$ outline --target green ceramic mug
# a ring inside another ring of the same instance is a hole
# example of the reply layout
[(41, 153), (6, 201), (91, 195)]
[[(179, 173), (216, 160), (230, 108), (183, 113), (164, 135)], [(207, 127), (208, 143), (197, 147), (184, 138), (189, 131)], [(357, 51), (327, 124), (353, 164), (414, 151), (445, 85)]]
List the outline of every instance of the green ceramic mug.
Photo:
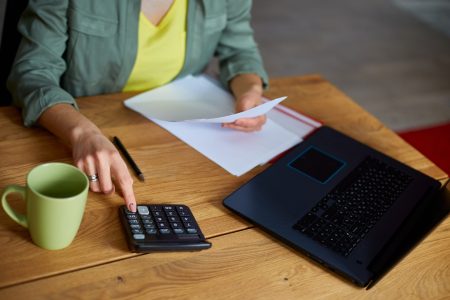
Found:
[[(87, 176), (77, 168), (71, 165), (63, 163), (45, 163), (34, 168), (28, 173), (26, 187), (15, 185), (10, 185), (5, 188), (2, 195), (2, 206), (6, 213), (15, 221), (29, 230), (32, 239), (35, 244), (43, 248), (51, 250), (61, 249), (69, 246), (75, 237), (80, 226), (84, 211), (88, 193), (89, 183)], [(21, 214), (12, 209), (7, 200), (7, 195), (11, 193), (16, 193), (20, 194), (26, 203), (26, 215)]]

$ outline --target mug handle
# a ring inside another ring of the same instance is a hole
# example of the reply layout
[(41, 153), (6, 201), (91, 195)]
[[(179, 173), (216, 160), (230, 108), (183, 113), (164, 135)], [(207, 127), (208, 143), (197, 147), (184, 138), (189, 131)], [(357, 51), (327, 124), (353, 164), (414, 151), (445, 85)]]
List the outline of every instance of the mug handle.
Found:
[(27, 218), (25, 215), (18, 213), (14, 210), (11, 207), (8, 202), (6, 198), (8, 194), (13, 193), (18, 193), (22, 195), (22, 199), (26, 202), (26, 188), (21, 186), (15, 185), (9, 185), (11, 186), (7, 186), (3, 192), (1, 202), (2, 200), (2, 206), (4, 210), (8, 215), (11, 218), (16, 222), (26, 228), (28, 228), (28, 223)]

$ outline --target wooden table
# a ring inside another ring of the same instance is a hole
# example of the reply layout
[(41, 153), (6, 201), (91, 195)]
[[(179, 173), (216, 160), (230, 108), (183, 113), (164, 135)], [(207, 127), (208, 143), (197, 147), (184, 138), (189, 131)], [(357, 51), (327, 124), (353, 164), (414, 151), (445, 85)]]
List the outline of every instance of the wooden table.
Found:
[[(373, 288), (368, 291), (356, 287), (325, 270), (315, 263), (223, 208), (222, 199), (265, 168), (260, 166), (242, 177), (234, 177), (158, 126), (124, 107), (122, 103), (130, 93), (78, 99), (81, 111), (91, 119), (109, 136), (119, 135), (146, 176), (145, 184), (135, 180), (135, 191), (138, 201), (153, 203), (184, 203), (190, 206), (204, 233), (213, 245), (211, 249), (198, 252), (135, 254), (128, 251), (117, 213), (117, 207), (123, 203), (118, 195), (106, 196), (90, 193), (82, 225), (75, 240), (69, 248), (56, 251), (43, 250), (32, 244), (27, 231), (0, 212), (0, 299), (55, 299), (78, 298), (82, 299), (145, 298), (245, 299), (378, 298), (416, 298), (431, 299), (450, 297), (450, 219), (446, 220)], [(267, 97), (288, 96), (285, 105), (311, 116), (443, 182), (449, 178), (446, 174), (408, 144), (319, 75), (273, 79)], [(58, 139), (39, 128), (27, 129), (22, 126), (20, 114), (14, 107), (2, 107), (0, 111), (0, 188), (12, 183), (25, 184), (26, 173), (37, 164), (50, 161), (72, 162), (70, 151)], [(22, 201), (12, 198), (15, 206), (23, 209)]]

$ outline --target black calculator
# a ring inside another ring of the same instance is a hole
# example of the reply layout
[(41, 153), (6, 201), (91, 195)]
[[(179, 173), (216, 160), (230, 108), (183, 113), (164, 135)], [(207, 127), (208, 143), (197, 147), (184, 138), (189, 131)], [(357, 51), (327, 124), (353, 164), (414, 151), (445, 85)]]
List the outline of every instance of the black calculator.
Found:
[(175, 204), (160, 204), (158, 205), (152, 204), (150, 205), (138, 205), (136, 214), (130, 211), (124, 205), (119, 208), (119, 213), (122, 224), (124, 228), (129, 249), (133, 252), (175, 251), (191, 251), (211, 248), (211, 244), (206, 240), (189, 208), (185, 205)]

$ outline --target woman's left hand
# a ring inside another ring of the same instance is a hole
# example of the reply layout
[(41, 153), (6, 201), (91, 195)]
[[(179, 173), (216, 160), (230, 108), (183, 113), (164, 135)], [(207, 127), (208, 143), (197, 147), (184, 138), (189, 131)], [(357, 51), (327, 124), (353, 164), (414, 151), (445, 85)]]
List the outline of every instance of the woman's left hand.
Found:
[[(241, 112), (252, 108), (261, 104), (262, 98), (262, 86), (261, 79), (257, 75), (251, 74), (242, 74), (234, 77), (230, 84), (231, 89), (236, 98), (236, 112)], [(222, 127), (248, 132), (259, 131), (266, 122), (266, 116), (264, 115), (252, 118), (242, 118), (230, 123), (223, 123)]]
[[(261, 130), (266, 121), (266, 115), (262, 115), (257, 117), (251, 118), (244, 118), (238, 119), (231, 123), (224, 123), (222, 127), (248, 132), (257, 131)], [(236, 100), (236, 112), (241, 112), (253, 108), (261, 103), (261, 95), (255, 94), (248, 94), (241, 97), (241, 98)]]

